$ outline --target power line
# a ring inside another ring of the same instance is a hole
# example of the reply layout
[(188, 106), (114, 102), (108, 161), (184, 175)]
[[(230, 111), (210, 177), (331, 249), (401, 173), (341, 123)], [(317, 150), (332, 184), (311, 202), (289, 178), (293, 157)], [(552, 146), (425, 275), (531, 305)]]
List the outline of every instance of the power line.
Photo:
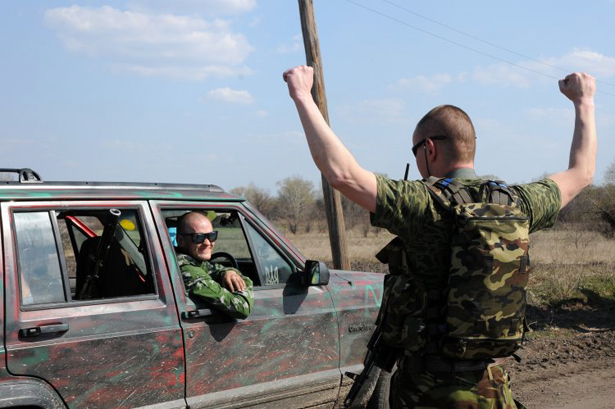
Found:
[[(388, 0), (380, 0), (383, 2), (398, 8), (418, 17), (463, 35), (472, 39), (476, 40), (493, 47), (507, 52), (532, 61), (557, 70), (567, 73), (573, 72), (573, 70), (565, 69), (545, 62), (531, 57), (507, 48), (488, 41), (445, 24), (426, 16), (420, 14), (405, 7)], [(615, 86), (615, 84), (610, 83), (600, 80), (595, 81), (610, 86)]]
[[(560, 78), (554, 76), (510, 61), (466, 45), (450, 39), (431, 32), (384, 13), (377, 10), (351, 0), (344, 0), (347, 2), (388, 19), (441, 40), (493, 59), (530, 72), (552, 79), (559, 80)], [(603, 91), (598, 90), (595, 92), (615, 97), (615, 94), (611, 94)]]

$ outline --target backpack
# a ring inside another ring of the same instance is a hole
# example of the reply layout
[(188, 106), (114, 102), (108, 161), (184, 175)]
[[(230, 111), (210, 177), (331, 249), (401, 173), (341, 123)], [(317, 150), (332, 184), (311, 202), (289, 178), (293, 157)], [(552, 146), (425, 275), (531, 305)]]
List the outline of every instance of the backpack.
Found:
[(521, 346), (525, 332), (526, 289), (528, 281), (529, 218), (522, 212), (518, 194), (500, 181), (484, 181), (480, 186), (477, 199), (473, 197), (469, 189), (449, 178), (432, 178), (427, 179), (426, 184), (434, 200), (453, 216), (454, 221), (451, 242), (451, 258), (447, 289), (444, 297), (442, 335), (440, 339), (440, 350), (443, 355), (458, 359), (485, 359), (510, 356)]

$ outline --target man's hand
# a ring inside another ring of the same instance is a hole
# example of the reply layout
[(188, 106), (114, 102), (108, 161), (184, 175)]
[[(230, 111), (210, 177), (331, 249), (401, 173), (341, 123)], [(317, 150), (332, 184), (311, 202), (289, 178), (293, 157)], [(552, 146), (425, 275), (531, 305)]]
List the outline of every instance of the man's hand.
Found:
[(246, 286), (245, 282), (241, 276), (232, 270), (226, 270), (222, 279), (222, 283), (225, 288), (231, 292), (240, 292), (245, 290)]
[(288, 85), (290, 95), (292, 99), (307, 97), (311, 98), (311, 90), (313, 85), (314, 71), (312, 67), (306, 66), (298, 66), (287, 70), (283, 74), (283, 79)]
[(559, 87), (561, 92), (575, 104), (582, 103), (589, 103), (593, 104), (593, 100), (596, 88), (595, 79), (587, 73), (574, 73), (569, 75), (564, 79), (559, 81)]

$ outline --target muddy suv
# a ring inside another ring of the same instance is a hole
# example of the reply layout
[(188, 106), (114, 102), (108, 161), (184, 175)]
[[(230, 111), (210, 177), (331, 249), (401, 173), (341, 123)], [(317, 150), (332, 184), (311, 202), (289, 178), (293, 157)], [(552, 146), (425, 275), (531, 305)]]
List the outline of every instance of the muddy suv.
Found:
[[(359, 371), (382, 295), (382, 274), (330, 271), (323, 263), (308, 260), (248, 202), (213, 185), (42, 182), (36, 173), (22, 168), (18, 181), (0, 182), (2, 242), (0, 281), (4, 302), (0, 303), (0, 320), (4, 326), (0, 338), (0, 407), (83, 408), (182, 407), (311, 407), (336, 400), (345, 371)], [(205, 212), (219, 232), (215, 257), (222, 263), (235, 266), (255, 283), (255, 304), (247, 320), (235, 320), (202, 304), (197, 305), (187, 296), (177, 263), (174, 240), (177, 218), (188, 211)]]

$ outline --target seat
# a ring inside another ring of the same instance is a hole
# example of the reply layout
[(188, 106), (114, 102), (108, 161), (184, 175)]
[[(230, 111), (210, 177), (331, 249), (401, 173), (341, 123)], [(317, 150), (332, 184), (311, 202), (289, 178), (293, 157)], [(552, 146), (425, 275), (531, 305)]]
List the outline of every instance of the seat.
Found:
[(92, 237), (84, 241), (80, 249), (77, 260), (76, 283), (76, 299), (87, 299), (110, 298), (151, 293), (147, 279), (141, 273), (129, 255), (120, 245), (117, 240), (113, 238), (105, 259), (97, 277), (93, 279), (93, 288), (85, 295), (81, 293), (89, 277), (94, 275), (96, 264), (96, 253), (101, 237)]

